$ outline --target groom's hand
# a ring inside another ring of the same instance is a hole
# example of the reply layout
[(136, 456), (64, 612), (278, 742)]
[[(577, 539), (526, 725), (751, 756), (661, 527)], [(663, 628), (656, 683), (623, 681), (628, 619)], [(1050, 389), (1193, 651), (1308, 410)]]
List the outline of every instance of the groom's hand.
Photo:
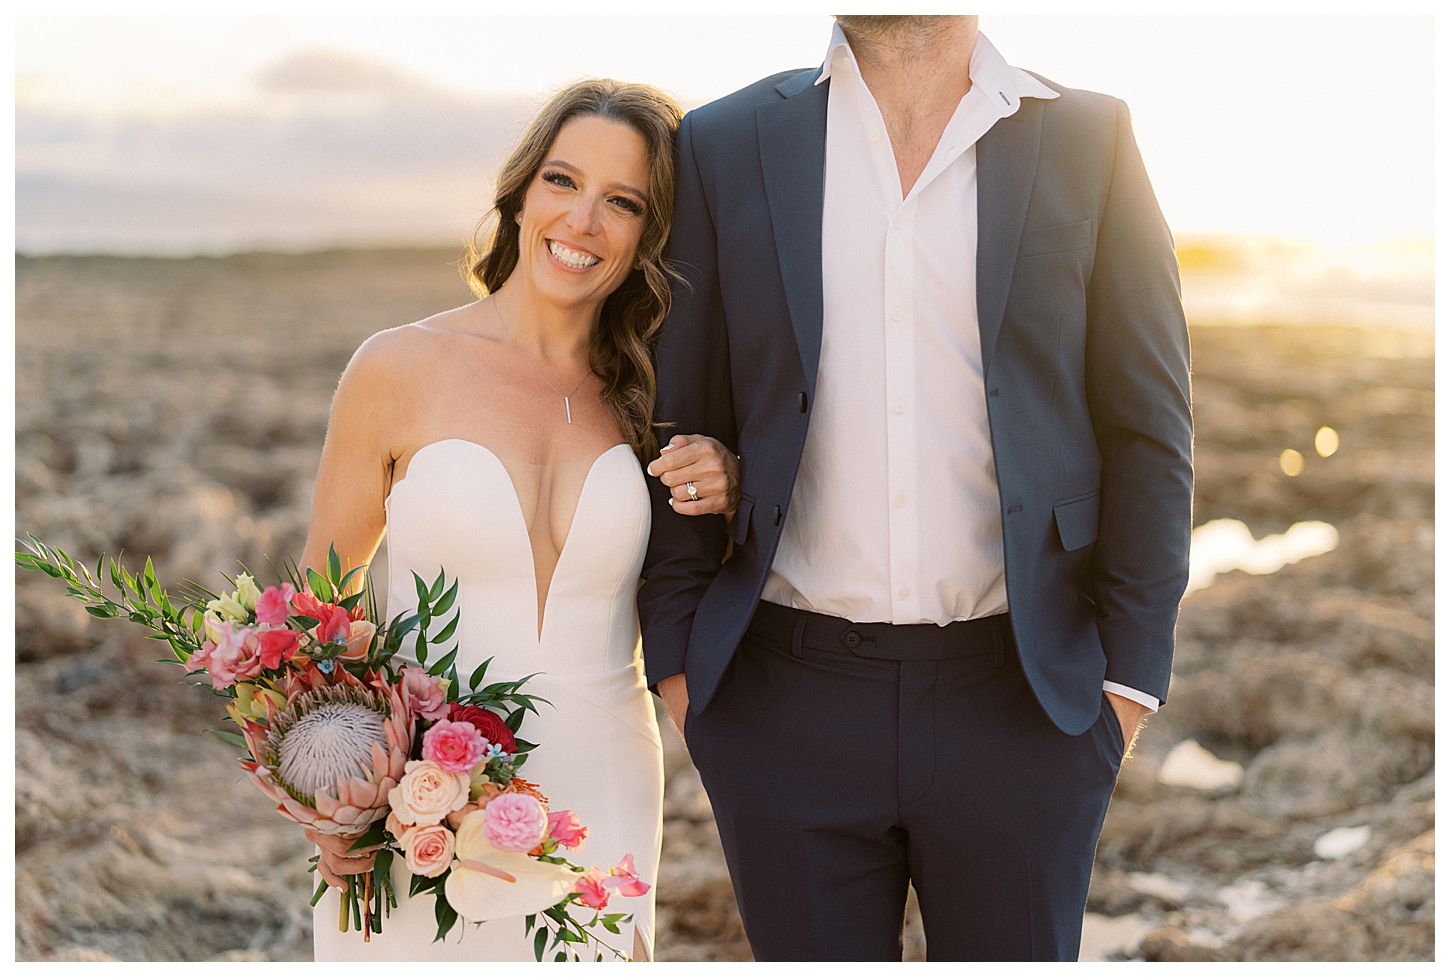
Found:
[(689, 697), (684, 674), (680, 673), (661, 680), (657, 684), (658, 693), (664, 701), (672, 721), (683, 740), (685, 719), (689, 706)]
[[(1121, 727), (1125, 745), (1124, 758), (1130, 754), (1139, 731), (1142, 720), (1150, 711), (1147, 707), (1131, 699), (1109, 691), (1105, 693), (1113, 707)], [(663, 681), (659, 685), (663, 693)]]

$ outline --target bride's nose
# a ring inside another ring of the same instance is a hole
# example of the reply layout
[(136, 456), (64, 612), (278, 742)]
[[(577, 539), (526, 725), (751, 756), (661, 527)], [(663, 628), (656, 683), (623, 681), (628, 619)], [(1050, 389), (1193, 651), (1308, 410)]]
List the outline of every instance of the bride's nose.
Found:
[(572, 231), (581, 235), (598, 233), (600, 228), (599, 213), (604, 201), (594, 194), (579, 194), (566, 217), (566, 226)]

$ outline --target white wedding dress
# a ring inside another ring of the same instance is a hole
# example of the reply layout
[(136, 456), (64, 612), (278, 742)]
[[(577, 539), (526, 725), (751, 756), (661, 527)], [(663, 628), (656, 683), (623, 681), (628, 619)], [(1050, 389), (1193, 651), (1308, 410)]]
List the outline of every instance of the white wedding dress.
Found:
[[(520, 738), (539, 744), (520, 773), (550, 798), (550, 810), (571, 809), (590, 830), (584, 847), (570, 860), (606, 870), (631, 852), (639, 877), (652, 886), (645, 897), (612, 898), (607, 911), (631, 912), (643, 946), (653, 955), (654, 893), (662, 835), (663, 766), (660, 736), (637, 654), (639, 632), (635, 596), (650, 528), (649, 502), (641, 467), (627, 444), (601, 453), (590, 468), (545, 601), (542, 634), (538, 629), (537, 591), (530, 540), (511, 477), (493, 452), (471, 441), (452, 439), (431, 443), (417, 451), (387, 500), (388, 617), (416, 608), (415, 571), (430, 584), (441, 568), (459, 581), (456, 671), (464, 683), (480, 663), (492, 657), (485, 683), (539, 673), (523, 690), (550, 700), (523, 721)], [(339, 932), (339, 895), (330, 888), (314, 913), (314, 958), (319, 961), (533, 961), (533, 938), (525, 936), (523, 917), (455, 925), (445, 942), (437, 942), (433, 895), (408, 899), (410, 875), (402, 859), (396, 857), (391, 875), (399, 904), (367, 944), (359, 931)], [(636, 956), (634, 928), (623, 926), (619, 937), (599, 930), (601, 936), (627, 955)]]

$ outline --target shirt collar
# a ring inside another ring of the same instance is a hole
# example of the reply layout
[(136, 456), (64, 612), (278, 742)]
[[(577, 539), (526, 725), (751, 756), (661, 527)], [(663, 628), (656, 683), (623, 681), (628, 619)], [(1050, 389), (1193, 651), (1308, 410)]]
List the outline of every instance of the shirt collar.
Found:
[[(1020, 100), (1025, 97), (1055, 99), (1059, 95), (1025, 71), (1010, 65), (980, 30), (977, 36), (969, 66), (969, 74), (975, 91), (979, 89), (996, 104), (1001, 104), (1003, 116), (1014, 114), (1020, 106)], [(820, 84), (830, 78), (833, 70), (847, 70), (859, 77), (859, 65), (840, 24), (835, 24), (820, 75), (814, 84)]]

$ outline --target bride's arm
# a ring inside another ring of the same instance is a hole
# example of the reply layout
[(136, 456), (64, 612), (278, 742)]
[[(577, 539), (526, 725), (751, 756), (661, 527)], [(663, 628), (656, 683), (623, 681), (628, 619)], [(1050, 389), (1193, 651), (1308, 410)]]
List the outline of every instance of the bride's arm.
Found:
[(329, 422), (313, 497), (307, 542), (298, 565), (323, 570), (330, 546), (334, 546), (345, 569), (371, 562), (385, 531), (384, 501), (389, 488), (392, 462), (390, 421), (397, 416), (395, 397), (395, 364), (386, 363), (390, 337), (384, 332), (360, 346), (342, 376), (333, 399)]

